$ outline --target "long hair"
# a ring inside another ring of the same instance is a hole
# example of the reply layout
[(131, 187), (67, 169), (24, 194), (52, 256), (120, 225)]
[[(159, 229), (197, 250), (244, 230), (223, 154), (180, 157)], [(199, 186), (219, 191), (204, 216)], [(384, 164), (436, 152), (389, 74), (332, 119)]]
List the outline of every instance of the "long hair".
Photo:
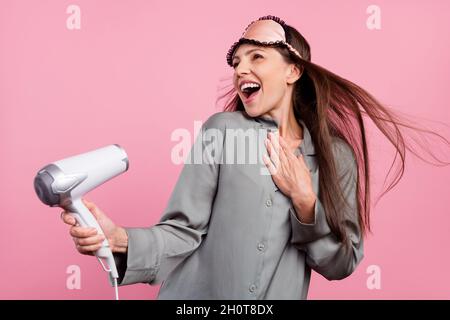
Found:
[[(363, 237), (370, 231), (370, 174), (368, 150), (363, 116), (368, 116), (396, 149), (396, 154), (388, 175), (399, 154), (401, 161), (400, 170), (396, 171), (395, 178), (380, 197), (396, 186), (404, 174), (406, 148), (420, 158), (426, 161), (407, 144), (399, 128), (404, 127), (433, 134), (443, 139), (448, 147), (450, 142), (440, 135), (426, 129), (417, 127), (409, 123), (390, 108), (384, 106), (368, 92), (354, 83), (341, 77), (318, 65), (311, 62), (311, 51), (308, 42), (296, 29), (288, 25), (284, 25), (287, 40), (301, 55), (303, 59), (292, 54), (285, 48), (279, 45), (272, 46), (282, 55), (287, 63), (295, 63), (303, 73), (294, 85), (292, 100), (295, 117), (303, 120), (310, 131), (312, 140), (314, 144), (320, 173), (319, 178), (319, 199), (322, 203), (326, 213), (326, 217), (332, 231), (340, 241), (347, 242), (347, 235), (344, 223), (345, 215), (341, 205), (345, 200), (339, 182), (332, 150), (332, 137), (338, 137), (350, 146), (356, 159), (358, 175), (357, 182), (357, 207), (359, 224)], [(245, 111), (242, 101), (234, 88), (218, 97), (217, 101), (228, 98), (223, 111)], [(450, 163), (437, 160), (445, 166)], [(433, 154), (432, 158), (437, 159)]]

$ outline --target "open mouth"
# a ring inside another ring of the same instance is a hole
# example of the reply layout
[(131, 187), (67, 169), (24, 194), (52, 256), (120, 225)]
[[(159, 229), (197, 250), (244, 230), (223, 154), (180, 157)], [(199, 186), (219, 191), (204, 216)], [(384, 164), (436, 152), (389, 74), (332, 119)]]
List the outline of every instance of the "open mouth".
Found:
[(257, 94), (260, 91), (261, 87), (259, 84), (255, 83), (246, 83), (241, 86), (241, 91), (247, 100), (251, 98)]

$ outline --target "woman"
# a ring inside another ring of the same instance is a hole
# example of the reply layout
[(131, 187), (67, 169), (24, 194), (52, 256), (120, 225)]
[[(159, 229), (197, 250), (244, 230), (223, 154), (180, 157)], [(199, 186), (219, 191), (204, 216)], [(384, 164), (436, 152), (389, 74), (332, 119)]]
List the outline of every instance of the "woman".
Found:
[[(150, 228), (124, 228), (117, 226), (92, 202), (84, 201), (98, 220), (114, 253), (120, 274), (119, 285), (138, 283), (162, 284), (158, 299), (306, 299), (312, 269), (330, 280), (343, 279), (352, 273), (363, 257), (363, 237), (369, 229), (369, 166), (362, 113), (368, 115), (396, 147), (403, 160), (405, 145), (397, 127), (401, 123), (368, 93), (354, 84), (312, 63), (309, 45), (299, 32), (275, 16), (265, 16), (251, 23), (228, 52), (227, 63), (234, 68), (232, 98), (223, 112), (214, 114), (205, 122), (185, 164), (160, 222)], [(70, 233), (74, 238), (78, 251), (90, 255), (99, 248), (103, 239), (93, 230), (79, 227), (69, 213), (63, 211), (63, 220), (71, 226)], [(393, 123), (395, 131), (393, 135), (386, 123)], [(241, 157), (243, 152), (245, 161), (235, 161), (235, 156)]]

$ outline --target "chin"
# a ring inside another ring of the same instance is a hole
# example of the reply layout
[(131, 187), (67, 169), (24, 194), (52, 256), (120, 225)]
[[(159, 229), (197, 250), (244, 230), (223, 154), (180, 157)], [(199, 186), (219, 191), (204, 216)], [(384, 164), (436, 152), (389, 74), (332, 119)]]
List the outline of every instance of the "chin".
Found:
[(257, 117), (262, 115), (263, 113), (262, 109), (257, 107), (258, 106), (245, 106), (244, 104), (244, 108), (247, 114), (251, 117)]

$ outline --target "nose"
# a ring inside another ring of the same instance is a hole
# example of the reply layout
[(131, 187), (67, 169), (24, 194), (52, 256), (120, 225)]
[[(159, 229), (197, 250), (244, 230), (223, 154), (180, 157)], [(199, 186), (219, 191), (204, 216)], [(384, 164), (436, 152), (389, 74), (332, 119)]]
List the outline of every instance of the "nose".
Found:
[(241, 76), (239, 75), (248, 74), (250, 71), (250, 64), (246, 62), (243, 60), (244, 61), (240, 61), (238, 65), (236, 66), (235, 71), (236, 75)]

